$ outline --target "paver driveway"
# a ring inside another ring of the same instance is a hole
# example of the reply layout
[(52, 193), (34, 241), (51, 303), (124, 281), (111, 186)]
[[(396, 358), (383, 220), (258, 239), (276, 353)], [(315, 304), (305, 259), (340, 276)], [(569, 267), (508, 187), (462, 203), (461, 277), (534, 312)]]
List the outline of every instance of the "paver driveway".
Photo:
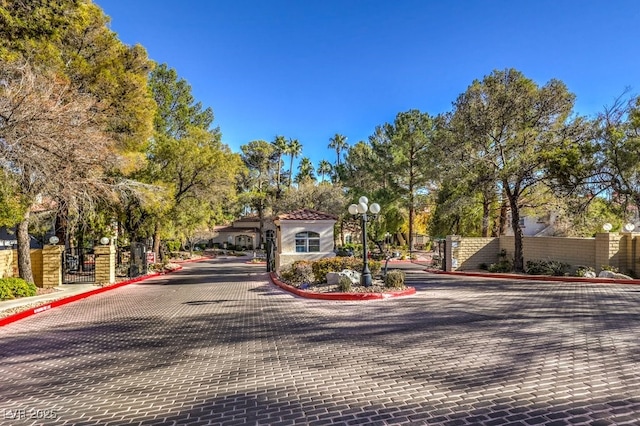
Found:
[(31, 317), (0, 329), (0, 424), (181, 424), (427, 424), (432, 425), (495, 424), (638, 424), (640, 410), (640, 287), (633, 286), (502, 281), (410, 274), (418, 295), (405, 298), (365, 302), (331, 302), (296, 298), (267, 283), (263, 268), (220, 259), (186, 266), (182, 272), (114, 290)]

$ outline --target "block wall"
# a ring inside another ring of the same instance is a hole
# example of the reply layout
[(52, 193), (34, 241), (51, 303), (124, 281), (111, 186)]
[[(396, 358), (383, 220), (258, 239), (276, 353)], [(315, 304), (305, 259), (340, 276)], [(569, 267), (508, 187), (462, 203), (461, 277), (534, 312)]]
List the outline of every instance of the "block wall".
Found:
[[(457, 270), (470, 270), (479, 269), (482, 264), (488, 265), (494, 263), (498, 260), (498, 254), (500, 250), (500, 242), (498, 238), (460, 238), (458, 249)], [(455, 271), (456, 262), (452, 261), (452, 267)]]
[[(534, 260), (554, 260), (570, 264), (572, 273), (580, 266), (592, 267), (598, 274), (604, 265), (616, 267), (620, 272), (631, 275), (640, 275), (640, 233), (630, 234), (600, 233), (593, 238), (539, 237), (523, 237), (523, 251), (525, 266), (527, 261)], [(500, 252), (505, 251), (508, 258), (513, 258), (514, 252), (514, 236), (503, 236), (499, 238), (462, 238), (457, 236), (447, 237), (447, 257), (446, 262), (447, 270), (468, 270), (479, 269), (481, 264), (490, 264), (498, 261)]]

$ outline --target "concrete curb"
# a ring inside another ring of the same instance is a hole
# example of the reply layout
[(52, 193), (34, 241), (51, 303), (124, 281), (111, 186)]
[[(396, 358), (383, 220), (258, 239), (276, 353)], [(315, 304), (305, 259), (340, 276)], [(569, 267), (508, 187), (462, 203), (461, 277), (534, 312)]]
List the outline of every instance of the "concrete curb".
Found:
[(216, 256), (204, 256), (199, 258), (193, 259), (189, 259), (171, 262), (172, 263), (181, 264), (186, 263), (201, 262), (199, 261), (211, 260), (216, 258)]
[(150, 274), (124, 281), (111, 285), (99, 288), (60, 299), (43, 304), (34, 308), (30, 308), (26, 310), (0, 319), (0, 327), (48, 310), (101, 293), (112, 290), (134, 283), (140, 282), (145, 280), (181, 270), (184, 268), (180, 267), (177, 269), (161, 273), (156, 273)]
[(354, 301), (378, 300), (411, 295), (416, 293), (415, 288), (410, 287), (406, 290), (387, 293), (321, 293), (305, 291), (289, 285), (278, 280), (277, 276), (273, 271), (269, 274), (272, 282), (277, 286), (286, 291), (305, 298), (327, 300)]
[(491, 273), (452, 271), (446, 271), (431, 269), (425, 269), (425, 272), (436, 274), (459, 276), (465, 276), (487, 278), (491, 278), (517, 280), (540, 281), (555, 282), (578, 282), (589, 283), (612, 284), (619, 284), (640, 285), (640, 279), (622, 279), (600, 278), (589, 278), (579, 277), (557, 276), (529, 275), (524, 275), (497, 273)]

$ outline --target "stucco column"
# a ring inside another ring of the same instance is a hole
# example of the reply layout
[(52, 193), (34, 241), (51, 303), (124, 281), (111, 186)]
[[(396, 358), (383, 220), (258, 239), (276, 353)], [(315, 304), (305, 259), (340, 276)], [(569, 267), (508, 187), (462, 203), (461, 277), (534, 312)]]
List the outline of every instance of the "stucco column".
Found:
[(62, 253), (65, 247), (61, 245), (45, 245), (42, 251), (42, 282), (41, 287), (46, 288), (60, 286), (62, 283)]
[(116, 252), (114, 245), (111, 244), (107, 245), (103, 245), (94, 247), (95, 261), (95, 284), (107, 285), (115, 283), (115, 272), (116, 260), (115, 256)]
[(445, 261), (445, 270), (450, 272), (451, 271), (455, 271), (459, 266), (459, 257), (460, 245), (461, 237), (457, 235), (446, 236), (446, 247), (445, 251), (446, 253), (444, 261)]

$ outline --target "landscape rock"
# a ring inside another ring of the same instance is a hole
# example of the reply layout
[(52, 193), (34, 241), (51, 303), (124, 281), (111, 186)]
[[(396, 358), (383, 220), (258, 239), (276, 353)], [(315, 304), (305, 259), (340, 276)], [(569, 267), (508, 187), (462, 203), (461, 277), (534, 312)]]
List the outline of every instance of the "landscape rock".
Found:
[(600, 278), (614, 278), (614, 273), (611, 271), (605, 270), (601, 270), (598, 276)]
[(329, 285), (337, 285), (341, 276), (345, 276), (349, 278), (353, 284), (357, 284), (360, 282), (360, 278), (361, 274), (359, 272), (346, 269), (340, 272), (331, 272), (327, 273), (326, 280)]

